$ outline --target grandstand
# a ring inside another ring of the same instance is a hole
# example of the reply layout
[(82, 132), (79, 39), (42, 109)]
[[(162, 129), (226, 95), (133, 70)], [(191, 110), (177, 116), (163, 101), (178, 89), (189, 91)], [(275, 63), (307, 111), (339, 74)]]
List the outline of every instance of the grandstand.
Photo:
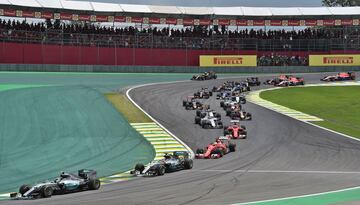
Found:
[[(258, 55), (258, 66), (303, 66), (308, 65), (308, 54), (359, 54), (359, 31), (360, 7), (281, 8), (239, 7), (187, 7), (135, 5), (56, 0), (51, 1), (41, 0), (20, 1), (16, 0), (0, 0), (0, 30), (1, 48), (0, 63), (31, 64), (123, 65), (174, 66), (199, 66), (199, 55)], [(47, 19), (43, 22), (33, 22), (32, 19)]]

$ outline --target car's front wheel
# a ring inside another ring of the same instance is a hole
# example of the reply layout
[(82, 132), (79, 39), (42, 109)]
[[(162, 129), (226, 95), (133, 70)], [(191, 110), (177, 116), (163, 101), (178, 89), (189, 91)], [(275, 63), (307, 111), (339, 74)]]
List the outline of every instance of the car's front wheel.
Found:
[(40, 191), (42, 197), (47, 198), (52, 196), (53, 192), (53, 188), (49, 186), (45, 186), (41, 189), (41, 193)]
[(25, 184), (21, 186), (20, 185), (19, 192), (22, 196), (23, 195), (32, 188), (30, 187), (32, 186)]

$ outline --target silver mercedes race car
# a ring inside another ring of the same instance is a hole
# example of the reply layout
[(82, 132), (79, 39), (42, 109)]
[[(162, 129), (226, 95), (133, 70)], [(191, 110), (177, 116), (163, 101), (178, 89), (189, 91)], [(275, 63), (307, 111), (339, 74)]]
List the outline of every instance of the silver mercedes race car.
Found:
[(95, 190), (99, 189), (101, 184), (99, 180), (96, 175), (96, 171), (83, 169), (78, 171), (78, 175), (62, 172), (59, 177), (52, 181), (48, 181), (36, 184), (33, 186), (25, 184), (19, 188), (19, 193), (11, 193), (10, 196), (13, 199), (28, 199), (47, 198), (53, 196), (51, 195), (56, 195), (69, 193), (88, 190)]
[(174, 151), (173, 154), (165, 154), (163, 159), (159, 160), (156, 160), (152, 162), (147, 165), (146, 166), (140, 163), (136, 165), (134, 169), (130, 173), (136, 176), (161, 176), (166, 173), (187, 169), (192, 169), (193, 165), (193, 160), (189, 157), (189, 153), (184, 151)]

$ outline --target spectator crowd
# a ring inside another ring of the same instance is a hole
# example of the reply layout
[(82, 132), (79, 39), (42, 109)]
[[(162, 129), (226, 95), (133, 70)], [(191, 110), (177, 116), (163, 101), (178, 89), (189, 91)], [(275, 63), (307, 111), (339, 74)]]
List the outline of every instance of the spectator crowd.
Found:
[(269, 55), (263, 55), (259, 57), (258, 56), (257, 62), (258, 66), (307, 66), (308, 64), (308, 59), (307, 57), (287, 55), (276, 54), (273, 54)]
[[(317, 46), (317, 50), (326, 49), (333, 39), (347, 39), (354, 35), (358, 36), (360, 33), (357, 27), (349, 29), (307, 28), (303, 30), (257, 30), (253, 29), (231, 30), (221, 27), (196, 26), (190, 27), (175, 28), (165, 27), (160, 29), (156, 27), (149, 26), (139, 28), (131, 26), (122, 27), (108, 26), (101, 26), (96, 24), (84, 23), (65, 23), (58, 20), (54, 21), (48, 20), (39, 23), (0, 19), (0, 38), (4, 41), (10, 41), (30, 43), (41, 43), (71, 45), (119, 47), (154, 48), (177, 48), (200, 49), (245, 50), (274, 51), (287, 51), (291, 50), (300, 51), (310, 51), (311, 48)], [(290, 65), (307, 65), (307, 59), (299, 56), (268, 55), (259, 57), (259, 65), (269, 66)], [(349, 41), (351, 45), (354, 45), (353, 41)]]

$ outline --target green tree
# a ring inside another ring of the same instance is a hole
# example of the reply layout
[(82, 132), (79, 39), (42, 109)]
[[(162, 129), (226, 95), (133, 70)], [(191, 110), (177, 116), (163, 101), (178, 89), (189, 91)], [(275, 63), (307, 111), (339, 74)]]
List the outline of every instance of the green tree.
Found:
[(331, 6), (329, 7), (338, 6), (344, 6), (342, 7), (349, 6), (360, 6), (360, 0), (322, 0), (323, 5), (326, 6)]

